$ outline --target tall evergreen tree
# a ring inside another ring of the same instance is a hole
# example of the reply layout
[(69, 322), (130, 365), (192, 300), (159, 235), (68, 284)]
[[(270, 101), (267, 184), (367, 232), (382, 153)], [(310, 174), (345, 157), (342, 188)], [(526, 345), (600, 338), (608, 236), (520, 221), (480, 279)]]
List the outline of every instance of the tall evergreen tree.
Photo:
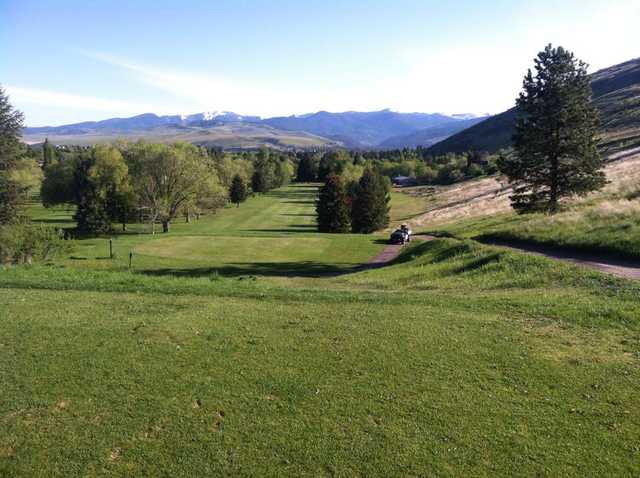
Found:
[(299, 182), (315, 182), (318, 178), (318, 160), (317, 156), (313, 153), (304, 153), (304, 155), (300, 161), (298, 167), (296, 180)]
[(77, 232), (84, 235), (89, 234), (105, 234), (112, 231), (112, 225), (106, 205), (105, 200), (101, 197), (97, 186), (91, 179), (89, 171), (94, 164), (94, 157), (85, 157), (78, 161), (74, 175), (74, 187), (75, 203), (77, 206), (76, 211), (73, 217), (77, 224), (76, 228)]
[(389, 184), (385, 177), (377, 171), (368, 167), (364, 172), (358, 183), (358, 186), (354, 188), (354, 196), (352, 200), (351, 217), (352, 231), (356, 233), (370, 233), (384, 228), (388, 226), (390, 221), (389, 212), (389, 203), (390, 199), (389, 190)]
[(21, 153), (20, 138), (24, 118), (21, 112), (13, 108), (4, 90), (0, 86), (0, 224), (12, 222), (17, 218), (19, 205), (24, 192), (22, 187), (11, 177)]
[(530, 69), (523, 80), (523, 90), (516, 102), (519, 114), (513, 139), (515, 154), (509, 158), (502, 158), (498, 165), (513, 186), (512, 205), (518, 212), (538, 211), (557, 212), (561, 199), (575, 195), (584, 195), (603, 186), (606, 182), (602, 169), (604, 165), (598, 154), (596, 136), (598, 124), (598, 113), (591, 101), (592, 92), (586, 64), (561, 47), (554, 48), (549, 44), (535, 59), (535, 76)]
[(49, 143), (48, 138), (45, 138), (43, 145), (43, 155), (42, 166), (45, 170), (49, 165), (53, 164), (56, 158), (56, 154), (54, 146)]
[(247, 187), (244, 180), (240, 175), (236, 174), (233, 178), (229, 193), (230, 198), (231, 202), (235, 203), (239, 207), (240, 203), (246, 200), (247, 196)]
[(324, 233), (345, 233), (349, 231), (350, 219), (350, 215), (348, 199), (345, 189), (340, 177), (334, 174), (330, 174), (327, 178), (325, 183), (320, 189), (316, 207), (318, 230)]

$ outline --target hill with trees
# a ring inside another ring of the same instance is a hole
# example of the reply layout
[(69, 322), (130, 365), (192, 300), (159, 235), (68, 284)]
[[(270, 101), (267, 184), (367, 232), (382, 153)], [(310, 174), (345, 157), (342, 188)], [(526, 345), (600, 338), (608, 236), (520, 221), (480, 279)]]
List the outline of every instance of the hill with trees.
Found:
[[(600, 130), (601, 148), (606, 153), (640, 146), (640, 57), (596, 72), (590, 76), (593, 93), (593, 101), (600, 113)], [(429, 151), (433, 154), (458, 153), (471, 150), (493, 152), (510, 147), (515, 126), (516, 112), (515, 107), (485, 120), (432, 146)]]

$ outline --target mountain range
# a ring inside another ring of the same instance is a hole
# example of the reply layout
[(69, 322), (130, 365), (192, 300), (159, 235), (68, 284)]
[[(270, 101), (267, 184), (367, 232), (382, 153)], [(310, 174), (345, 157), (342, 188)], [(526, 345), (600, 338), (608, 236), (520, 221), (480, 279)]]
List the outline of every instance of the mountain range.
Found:
[[(597, 71), (591, 75), (593, 95), (593, 101), (600, 113), (600, 144), (602, 152), (608, 154), (621, 150), (640, 147), (640, 57), (626, 62)], [(510, 147), (516, 118), (516, 108), (504, 112), (491, 117), (467, 129), (452, 135), (429, 148), (433, 154), (458, 153), (471, 150), (493, 152)]]
[(26, 142), (37, 143), (47, 138), (55, 144), (89, 144), (112, 141), (118, 138), (138, 139), (143, 138), (166, 142), (183, 140), (205, 145), (234, 149), (252, 148), (264, 145), (276, 148), (290, 148), (341, 147), (368, 149), (392, 149), (406, 147), (429, 146), (486, 118), (469, 114), (449, 115), (438, 113), (399, 113), (387, 109), (382, 111), (332, 113), (324, 111), (308, 114), (283, 117), (261, 118), (257, 116), (245, 116), (225, 111), (208, 112), (190, 115), (178, 115), (160, 116), (148, 113), (128, 118), (115, 118), (99, 121), (91, 121), (52, 127), (28, 127), (23, 130), (23, 137)]

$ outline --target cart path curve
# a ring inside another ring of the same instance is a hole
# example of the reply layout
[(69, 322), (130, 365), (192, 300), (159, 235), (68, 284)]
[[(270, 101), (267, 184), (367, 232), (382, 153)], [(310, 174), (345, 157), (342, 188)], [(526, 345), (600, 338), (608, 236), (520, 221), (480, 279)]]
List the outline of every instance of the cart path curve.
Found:
[(495, 246), (505, 247), (514, 250), (542, 256), (566, 262), (570, 262), (580, 266), (590, 268), (622, 278), (636, 280), (640, 280), (640, 261), (628, 259), (629, 260), (608, 257), (595, 253), (588, 253), (576, 252), (549, 247), (542, 245), (521, 243), (506, 241), (491, 240), (489, 241), (482, 241), (482, 243)]
[[(363, 265), (361, 270), (372, 269), (381, 267), (385, 265), (398, 257), (404, 246), (399, 244), (386, 244), (382, 252), (370, 259), (368, 263)], [(434, 236), (423, 234), (416, 234), (411, 236), (413, 241), (416, 239), (426, 241), (436, 239)]]

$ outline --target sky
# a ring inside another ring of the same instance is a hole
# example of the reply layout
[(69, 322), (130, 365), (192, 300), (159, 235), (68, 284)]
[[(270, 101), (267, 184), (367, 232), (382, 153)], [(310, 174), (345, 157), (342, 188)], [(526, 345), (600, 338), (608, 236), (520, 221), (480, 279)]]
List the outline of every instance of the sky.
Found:
[(201, 0), (48, 0), (0, 0), (0, 84), (8, 93), (13, 105), (24, 112), (27, 126), (56, 125), (140, 114), (188, 114), (206, 111), (226, 111), (266, 117), (325, 111), (373, 111), (387, 108), (402, 112), (497, 113), (513, 106), (527, 68), (532, 67), (535, 55), (547, 44), (562, 45), (590, 64), (590, 72), (640, 56), (640, 0), (388, 0)]

